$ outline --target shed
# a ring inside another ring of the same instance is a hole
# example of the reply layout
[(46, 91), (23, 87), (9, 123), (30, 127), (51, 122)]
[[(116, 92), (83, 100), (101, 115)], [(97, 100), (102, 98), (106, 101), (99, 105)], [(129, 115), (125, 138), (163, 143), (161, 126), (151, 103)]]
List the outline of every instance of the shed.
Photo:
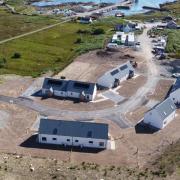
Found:
[(171, 98), (167, 98), (162, 102), (154, 107), (149, 111), (145, 114), (143, 122), (156, 128), (161, 129), (162, 129), (170, 123), (175, 117), (176, 107)]
[(100, 123), (83, 122), (77, 121), (53, 120), (55, 119), (40, 119), (40, 123), (39, 127), (38, 138), (39, 143), (50, 144), (62, 145), (67, 146), (78, 146), (82, 147), (99, 148), (106, 148), (107, 144), (108, 136), (108, 124)]
[(178, 78), (177, 78), (175, 83), (174, 83), (170, 92), (170, 95), (169, 95), (171, 99), (172, 99), (175, 104), (180, 105), (180, 77)]
[(92, 18), (90, 17), (81, 17), (80, 19), (80, 23), (85, 24), (89, 24), (93, 22)]
[(166, 27), (169, 29), (177, 29), (177, 25), (175, 21), (171, 20), (173, 21), (168, 22)]
[(121, 81), (122, 83), (122, 81), (127, 79), (128, 78), (130, 77), (128, 76), (134, 75), (134, 69), (131, 64), (130, 61), (127, 62), (109, 71), (104, 74), (97, 80), (97, 84), (102, 87), (108, 88), (112, 88), (118, 86)]

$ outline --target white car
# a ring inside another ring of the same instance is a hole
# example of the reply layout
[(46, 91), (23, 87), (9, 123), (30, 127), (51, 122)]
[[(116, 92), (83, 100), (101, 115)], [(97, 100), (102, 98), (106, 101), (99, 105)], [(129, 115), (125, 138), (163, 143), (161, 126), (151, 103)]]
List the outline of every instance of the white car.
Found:
[(180, 73), (174, 73), (173, 72), (172, 77), (177, 78), (179, 78), (180, 77)]

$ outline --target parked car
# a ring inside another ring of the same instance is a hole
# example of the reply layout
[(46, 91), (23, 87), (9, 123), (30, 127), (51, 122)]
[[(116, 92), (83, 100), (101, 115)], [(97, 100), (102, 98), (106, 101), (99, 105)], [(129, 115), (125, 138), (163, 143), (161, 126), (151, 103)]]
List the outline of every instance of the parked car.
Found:
[(180, 77), (180, 73), (174, 73), (173, 72), (172, 77), (177, 78), (179, 78)]

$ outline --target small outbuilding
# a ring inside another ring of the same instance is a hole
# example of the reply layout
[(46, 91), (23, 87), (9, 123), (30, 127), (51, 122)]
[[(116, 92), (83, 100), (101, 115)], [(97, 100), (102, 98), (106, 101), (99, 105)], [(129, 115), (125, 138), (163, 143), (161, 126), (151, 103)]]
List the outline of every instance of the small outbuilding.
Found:
[(109, 71), (104, 74), (97, 80), (97, 84), (102, 87), (109, 88), (117, 87), (122, 81), (132, 77), (133, 75), (134, 77), (134, 71), (135, 71), (133, 67), (130, 62), (130, 61), (127, 62)]
[(99, 148), (104, 149), (107, 147), (108, 135), (108, 124), (98, 123), (83, 122), (77, 121), (66, 121), (62, 120), (44, 119), (40, 119), (39, 131), (38, 136), (38, 142), (40, 143), (47, 144), (51, 144), (69, 146), (75, 146), (93, 148)]
[(81, 17), (80, 19), (80, 23), (85, 24), (89, 24), (93, 22), (92, 18), (90, 17)]
[(170, 123), (175, 117), (176, 107), (171, 98), (168, 98), (162, 102), (161, 103), (157, 105), (145, 114), (143, 122), (158, 129), (162, 129)]
[(170, 98), (174, 101), (173, 102), (179, 106), (180, 104), (180, 77), (178, 78), (177, 78), (175, 83), (174, 83), (170, 92), (170, 96), (169, 94)]
[(169, 29), (177, 29), (178, 26), (177, 26), (176, 22), (172, 20), (173, 21), (168, 22), (166, 27)]

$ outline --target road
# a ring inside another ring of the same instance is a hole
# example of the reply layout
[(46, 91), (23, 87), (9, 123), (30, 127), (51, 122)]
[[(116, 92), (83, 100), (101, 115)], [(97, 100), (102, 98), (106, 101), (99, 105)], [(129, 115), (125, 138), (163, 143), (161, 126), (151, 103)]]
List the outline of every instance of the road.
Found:
[(75, 111), (63, 110), (43, 105), (32, 100), (27, 98), (21, 98), (23, 97), (16, 98), (5, 96), (0, 95), (0, 101), (4, 102), (11, 103), (24, 107), (28, 108), (40, 113), (41, 115), (50, 116), (54, 116), (79, 120), (96, 119), (106, 119), (111, 120), (117, 124), (122, 128), (126, 128), (134, 126), (124, 118), (124, 114), (128, 111), (130, 111), (136, 108), (142, 104), (146, 98), (147, 93), (152, 92), (153, 92), (160, 78), (159, 73), (159, 71), (153, 60), (153, 56), (151, 52), (151, 42), (147, 35), (147, 31), (152, 27), (152, 24), (149, 24), (147, 29), (145, 30), (143, 34), (139, 36), (139, 41), (141, 42), (142, 50), (138, 53), (141, 53), (146, 61), (148, 69), (147, 76), (147, 80), (144, 86), (140, 87), (136, 94), (123, 103), (117, 106), (101, 110), (89, 111)]
[(50, 29), (54, 27), (65, 23), (70, 21), (70, 19), (66, 19), (68, 20), (65, 20), (61, 22), (59, 22), (55, 24), (44, 27), (33, 31), (29, 32), (16, 36), (14, 36), (14, 37), (3, 40), (0, 41), (0, 44), (2, 44), (10, 41), (24, 37), (32, 34), (40, 32), (45, 30)]

